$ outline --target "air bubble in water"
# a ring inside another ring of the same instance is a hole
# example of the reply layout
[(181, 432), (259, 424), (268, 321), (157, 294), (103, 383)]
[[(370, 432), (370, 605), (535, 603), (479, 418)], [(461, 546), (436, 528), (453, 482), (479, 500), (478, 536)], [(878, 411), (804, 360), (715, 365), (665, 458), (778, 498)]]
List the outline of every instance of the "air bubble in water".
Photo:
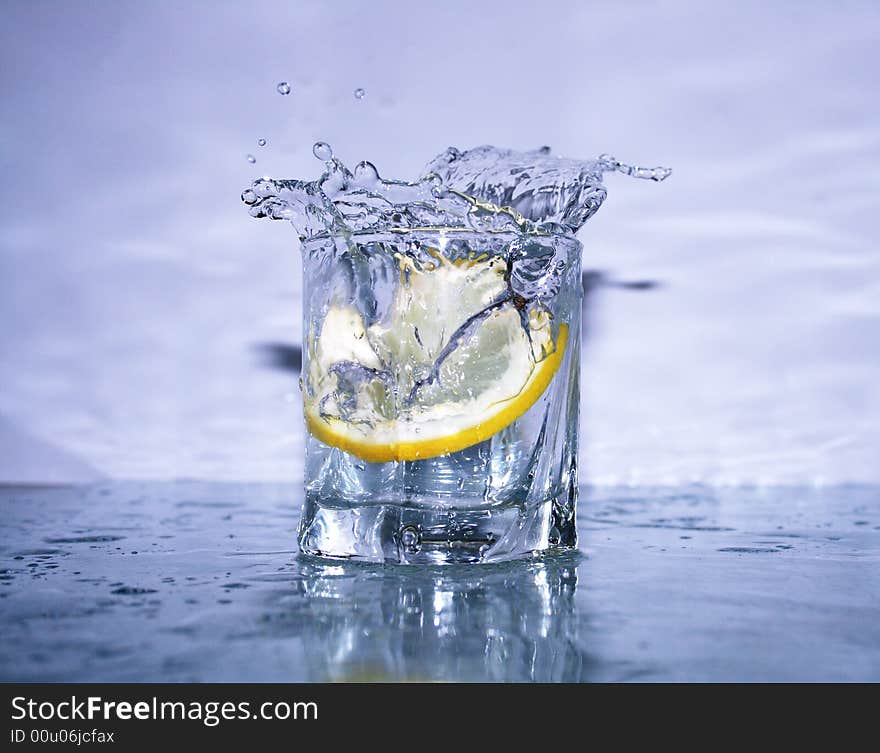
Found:
[(328, 143), (321, 141), (319, 141), (314, 144), (312, 149), (314, 156), (318, 159), (326, 162), (333, 158), (333, 153), (332, 149)]
[(252, 154), (248, 154), (247, 153), (246, 158), (249, 163), (253, 164), (256, 162), (256, 158)]
[(266, 139), (263, 138), (259, 138), (257, 142), (260, 147), (265, 147), (267, 143)]
[(362, 88), (356, 88), (354, 91), (354, 97), (359, 100), (361, 100), (365, 97), (366, 91)]
[(400, 541), (402, 546), (409, 551), (416, 551), (419, 549), (421, 537), (419, 530), (413, 526), (405, 526), (400, 532)]
[(291, 91), (290, 85), (286, 82), (279, 82), (276, 87), (279, 94), (284, 95), (289, 95)]
[(542, 299), (546, 301), (556, 296), (561, 288), (564, 277), (565, 263), (558, 253), (554, 245), (534, 238), (529, 239), (516, 239), (511, 243), (510, 254), (513, 262), (509, 280), (511, 289), (526, 300)]

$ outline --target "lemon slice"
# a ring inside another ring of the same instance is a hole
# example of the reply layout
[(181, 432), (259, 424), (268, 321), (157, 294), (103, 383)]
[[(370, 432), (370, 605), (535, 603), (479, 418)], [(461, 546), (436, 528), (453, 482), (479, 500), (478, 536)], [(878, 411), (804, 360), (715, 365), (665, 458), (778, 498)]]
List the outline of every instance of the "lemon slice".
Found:
[(543, 394), (563, 359), (568, 335), (567, 325), (560, 324), (554, 341), (550, 314), (536, 307), (523, 318), (512, 300), (503, 301), (505, 265), (496, 257), (454, 263), (438, 255), (436, 264), (417, 266), (408, 258), (400, 257), (401, 279), (390, 311), (383, 322), (367, 327), (354, 306), (331, 306), (317, 335), (311, 334), (308, 341), (310, 365), (304, 392), (304, 411), (308, 429), (318, 440), (370, 462), (404, 461), (430, 458), (456, 452), (488, 439), (523, 415)]

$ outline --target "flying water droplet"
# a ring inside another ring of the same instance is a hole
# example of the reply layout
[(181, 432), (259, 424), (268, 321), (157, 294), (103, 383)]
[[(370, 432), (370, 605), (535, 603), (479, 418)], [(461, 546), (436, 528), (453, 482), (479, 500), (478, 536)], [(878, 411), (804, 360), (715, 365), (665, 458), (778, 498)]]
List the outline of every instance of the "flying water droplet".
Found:
[(333, 153), (332, 149), (328, 143), (321, 141), (319, 141), (314, 144), (312, 149), (314, 156), (318, 159), (326, 162), (333, 158)]
[(263, 138), (259, 138), (257, 142), (260, 147), (265, 147), (267, 143), (266, 139)]
[(354, 91), (354, 97), (359, 100), (361, 100), (365, 97), (366, 91), (362, 88), (356, 88)]
[(279, 94), (284, 95), (288, 95), (291, 93), (291, 89), (290, 85), (286, 82), (279, 82), (276, 87)]
[(252, 164), (256, 163), (256, 158), (251, 154), (247, 154), (246, 157), (247, 161)]

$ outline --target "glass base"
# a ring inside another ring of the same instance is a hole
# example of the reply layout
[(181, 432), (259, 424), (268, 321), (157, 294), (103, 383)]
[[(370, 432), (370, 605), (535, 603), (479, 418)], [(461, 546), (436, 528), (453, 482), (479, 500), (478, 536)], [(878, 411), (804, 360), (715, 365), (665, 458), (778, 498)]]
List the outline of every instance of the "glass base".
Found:
[(575, 548), (577, 542), (574, 514), (577, 492), (574, 487), (564, 494), (530, 506), (518, 505), (487, 508), (431, 508), (377, 503), (356, 505), (346, 500), (329, 500), (308, 496), (303, 512), (298, 539), (302, 552), (313, 556), (369, 562), (425, 565), (499, 562)]

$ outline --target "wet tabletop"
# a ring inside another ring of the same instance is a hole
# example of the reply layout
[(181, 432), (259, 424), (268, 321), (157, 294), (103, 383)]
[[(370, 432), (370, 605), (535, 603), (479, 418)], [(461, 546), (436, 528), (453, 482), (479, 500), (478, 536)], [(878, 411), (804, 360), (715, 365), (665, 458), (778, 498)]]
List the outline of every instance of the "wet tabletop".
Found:
[(31, 681), (306, 681), (351, 680), (598, 681), (880, 680), (880, 487), (782, 488), (583, 489), (580, 518), (581, 554), (504, 565), (414, 569), (319, 562), (298, 557), (294, 540), (299, 513), (297, 486), (182, 483), (105, 484), (82, 487), (0, 487), (3, 512), (0, 564), (0, 679)]

